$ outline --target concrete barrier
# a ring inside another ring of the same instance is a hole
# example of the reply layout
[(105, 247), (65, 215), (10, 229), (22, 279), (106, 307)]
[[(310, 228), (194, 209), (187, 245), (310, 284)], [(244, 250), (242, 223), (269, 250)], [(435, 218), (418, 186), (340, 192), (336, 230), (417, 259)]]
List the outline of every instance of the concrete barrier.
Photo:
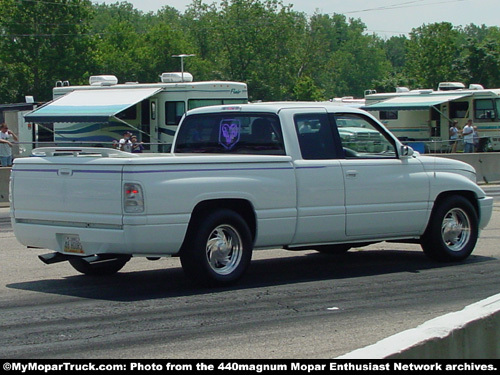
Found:
[(431, 320), (414, 329), (407, 330), (382, 340), (373, 345), (362, 348), (338, 357), (338, 359), (491, 359), (500, 358), (500, 293), (480, 302), (470, 305), (458, 312), (451, 313)]
[(491, 183), (500, 181), (500, 152), (488, 152), (486, 153), (474, 153), (434, 154), (433, 156), (441, 157), (463, 161), (471, 165), (476, 169), (477, 177), (477, 182)]
[(9, 199), (9, 186), (10, 172), (11, 168), (4, 167), (0, 167), (0, 203), (8, 203)]

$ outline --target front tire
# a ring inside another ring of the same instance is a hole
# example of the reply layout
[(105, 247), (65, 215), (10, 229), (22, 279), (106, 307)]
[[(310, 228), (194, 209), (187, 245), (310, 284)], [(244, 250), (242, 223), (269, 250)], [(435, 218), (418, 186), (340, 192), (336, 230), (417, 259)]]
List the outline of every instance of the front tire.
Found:
[(445, 262), (461, 261), (467, 258), (472, 252), (476, 244), (478, 237), (478, 220), (476, 211), (470, 202), (462, 196), (450, 196), (437, 205), (431, 217), (428, 227), (421, 240), (421, 245), (425, 254), (432, 259)]
[(250, 263), (253, 247), (252, 236), (247, 224), (240, 215), (231, 210), (223, 209), (210, 213), (205, 218), (195, 218), (188, 231), (180, 256), (181, 264), (186, 275), (191, 279), (202, 285), (211, 286), (220, 286), (229, 285), (235, 282), (244, 274)]

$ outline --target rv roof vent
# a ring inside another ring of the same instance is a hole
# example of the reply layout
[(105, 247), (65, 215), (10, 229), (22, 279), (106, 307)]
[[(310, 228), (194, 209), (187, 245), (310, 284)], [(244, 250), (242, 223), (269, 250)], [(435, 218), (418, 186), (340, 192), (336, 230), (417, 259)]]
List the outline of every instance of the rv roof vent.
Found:
[(470, 84), (469, 87), (470, 90), (484, 90), (484, 87), (480, 84)]
[(438, 86), (438, 91), (443, 91), (456, 90), (465, 89), (465, 85), (463, 83), (459, 82), (440, 82)]
[(193, 77), (190, 73), (186, 72), (168, 72), (166, 73), (162, 73), (160, 77), (162, 83), (168, 83), (187, 82), (191, 82), (193, 81)]
[(419, 93), (422, 94), (430, 94), (434, 91), (431, 89), (421, 89), (416, 91)]
[(410, 92), (409, 91), (411, 90), (407, 87), (396, 87), (396, 93)]
[(108, 86), (115, 85), (119, 82), (118, 81), (117, 77), (113, 75), (99, 75), (95, 76), (91, 76), (89, 79), (89, 84), (92, 86)]

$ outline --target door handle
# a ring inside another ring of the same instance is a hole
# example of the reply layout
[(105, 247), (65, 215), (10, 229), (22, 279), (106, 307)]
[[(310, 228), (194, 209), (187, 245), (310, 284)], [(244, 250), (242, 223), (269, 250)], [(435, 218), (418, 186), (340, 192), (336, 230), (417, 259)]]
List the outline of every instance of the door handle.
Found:
[(71, 169), (59, 169), (58, 171), (58, 175), (61, 176), (72, 176), (73, 172)]
[(348, 170), (346, 173), (346, 177), (349, 178), (356, 178), (358, 174), (358, 171), (354, 170)]

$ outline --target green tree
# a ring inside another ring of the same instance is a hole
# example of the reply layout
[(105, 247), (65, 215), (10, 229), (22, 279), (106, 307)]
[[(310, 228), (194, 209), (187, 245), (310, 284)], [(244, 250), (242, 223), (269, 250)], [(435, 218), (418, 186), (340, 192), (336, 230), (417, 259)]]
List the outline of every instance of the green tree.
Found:
[(56, 80), (69, 80), (73, 83), (80, 83), (86, 79), (87, 74), (93, 63), (93, 39), (89, 34), (89, 22), (93, 13), (91, 0), (83, 0), (16, 1), (12, 0), (1, 0), (0, 5), (0, 28), (2, 35), (0, 42), (0, 61), (8, 71), (2, 80), (1, 101), (22, 101), (25, 95), (33, 95), (35, 99), (41, 101), (51, 99), (51, 90)]
[(439, 82), (444, 81), (454, 81), (460, 78), (460, 69), (456, 62), (459, 60), (459, 32), (455, 29), (451, 23), (445, 22), (426, 25), (412, 30), (410, 34), (410, 38), (407, 43), (407, 55), (405, 69), (406, 74), (414, 80), (419, 87), (432, 88), (436, 88)]
[(324, 91), (317, 86), (312, 78), (308, 76), (301, 76), (296, 82), (293, 88), (293, 95), (292, 99), (300, 101), (319, 101), (324, 100), (325, 96)]
[(465, 39), (461, 48), (461, 54), (460, 65), (464, 81), (470, 83), (479, 83), (488, 88), (500, 87), (500, 28), (496, 27), (492, 27), (469, 25), (464, 31)]
[(293, 97), (292, 89), (298, 76), (300, 62), (298, 58), (299, 46), (302, 40), (306, 21), (303, 15), (293, 11), (290, 6), (284, 6), (281, 1), (271, 0), (264, 1), (254, 0), (227, 0), (221, 1), (219, 10), (215, 5), (207, 5), (195, 0), (186, 14), (193, 20), (185, 22), (190, 26), (191, 39), (196, 42), (196, 47), (201, 59), (209, 66), (213, 68), (215, 78), (247, 82), (251, 99), (268, 100), (276, 100)]

